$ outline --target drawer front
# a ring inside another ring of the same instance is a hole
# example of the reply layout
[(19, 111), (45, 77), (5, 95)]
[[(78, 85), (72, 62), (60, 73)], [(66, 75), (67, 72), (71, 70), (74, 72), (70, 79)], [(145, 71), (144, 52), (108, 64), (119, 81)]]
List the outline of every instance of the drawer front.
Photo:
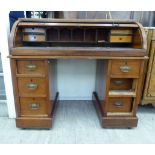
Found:
[(46, 88), (47, 86), (46, 79), (42, 78), (18, 78), (18, 82), (19, 96), (24, 97), (29, 97), (33, 96), (31, 97), (35, 96), (40, 97), (40, 96), (42, 97), (46, 97), (46, 92), (47, 92)]
[(132, 41), (132, 36), (130, 35), (118, 35), (114, 36), (116, 35), (111, 35), (110, 38), (110, 42), (112, 43), (116, 43), (114, 42), (118, 43), (122, 43), (120, 42), (125, 43), (131, 43)]
[(35, 34), (37, 35), (33, 34), (24, 34), (23, 37), (23, 41), (39, 41), (37, 42), (41, 41), (45, 41), (45, 35), (39, 35)]
[(110, 86), (110, 90), (128, 90), (132, 89), (132, 79), (128, 79), (118, 78), (113, 78), (112, 80), (111, 78)]
[(42, 116), (46, 116), (48, 115), (47, 110), (47, 102), (46, 98), (20, 98), (20, 108), (21, 116), (37, 116), (38, 118), (38, 115)]
[(24, 28), (23, 31), (25, 33), (41, 33), (45, 34), (45, 29), (43, 28)]
[(117, 76), (128, 77), (139, 77), (141, 63), (140, 60), (112, 60), (111, 63), (111, 75)]
[(18, 60), (17, 63), (17, 73), (20, 74), (45, 74), (45, 61), (35, 60), (28, 60), (26, 61), (22, 60)]
[(132, 106), (132, 98), (109, 98), (108, 107), (108, 112), (131, 112)]
[(132, 30), (125, 29), (119, 30), (121, 29), (114, 29), (116, 30), (112, 30), (109, 32), (113, 35), (114, 35), (118, 34), (116, 35), (121, 34), (126, 35), (124, 34), (128, 35), (130, 34), (131, 36), (132, 34)]
[(123, 30), (114, 29), (116, 30), (111, 30), (110, 33), (110, 37), (109, 41), (112, 43), (122, 43), (120, 42), (125, 43), (131, 43), (132, 41), (132, 30), (122, 29)]

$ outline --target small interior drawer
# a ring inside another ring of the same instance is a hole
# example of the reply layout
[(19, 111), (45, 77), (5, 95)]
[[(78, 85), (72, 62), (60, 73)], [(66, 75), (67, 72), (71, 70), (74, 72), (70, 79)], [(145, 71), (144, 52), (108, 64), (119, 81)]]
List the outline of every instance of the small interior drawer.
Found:
[(39, 96), (43, 97), (46, 96), (47, 92), (47, 91), (46, 87), (47, 89), (46, 79), (44, 78), (31, 78), (26, 77), (22, 78), (18, 78), (18, 82), (19, 96), (24, 97), (29, 97), (33, 96), (31, 97), (35, 96), (39, 97)]
[(23, 31), (25, 33), (32, 33), (30, 32), (35, 33), (33, 32), (38, 33), (43, 33), (44, 34), (45, 33), (45, 29), (43, 28), (24, 28)]
[(45, 61), (37, 60), (25, 60), (27, 61), (23, 60), (18, 60), (17, 63), (17, 74), (45, 74)]
[(24, 34), (23, 37), (23, 41), (33, 41), (37, 42), (42, 41), (46, 41), (46, 39), (45, 35), (39, 34)]
[(114, 30), (112, 30), (110, 31), (109, 42), (114, 43), (122, 43), (120, 42), (125, 43), (131, 43), (132, 41), (132, 30), (128, 30), (124, 29), (121, 30), (120, 28), (120, 30), (116, 29)]
[(137, 77), (135, 78), (139, 77), (141, 62), (140, 60), (112, 60), (111, 63), (111, 76), (122, 77), (132, 77), (130, 78), (134, 77), (132, 78)]
[(120, 97), (117, 97), (113, 98), (109, 98), (108, 103), (108, 107), (107, 111), (110, 112), (131, 112), (132, 108), (132, 98), (128, 97), (124, 98), (126, 97), (122, 98)]
[(132, 35), (132, 30), (126, 29), (112, 29), (110, 32), (110, 34), (114, 35), (118, 34), (116, 35)]
[(47, 99), (45, 98), (20, 98), (20, 112), (21, 116), (34, 116), (38, 117), (39, 115), (42, 116), (46, 116), (48, 115), (47, 110)]
[(122, 43), (120, 42), (125, 43), (131, 43), (132, 41), (132, 36), (130, 35), (111, 35), (110, 38), (109, 42), (114, 43)]

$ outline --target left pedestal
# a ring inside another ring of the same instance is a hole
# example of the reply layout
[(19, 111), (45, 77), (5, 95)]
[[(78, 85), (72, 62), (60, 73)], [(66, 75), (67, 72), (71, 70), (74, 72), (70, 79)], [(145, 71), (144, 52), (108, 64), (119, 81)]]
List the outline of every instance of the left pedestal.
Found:
[[(54, 84), (50, 83), (50, 76), (55, 76), (51, 74), (50, 75), (51, 70), (48, 60), (38, 59), (12, 59), (11, 62), (12, 71), (12, 75), (14, 87), (14, 93), (16, 104), (16, 112), (17, 116), (16, 121), (16, 126), (20, 128), (51, 128), (52, 124), (54, 108), (58, 98), (58, 93), (56, 93), (56, 89), (54, 89)], [(51, 89), (50, 85), (52, 85)]]

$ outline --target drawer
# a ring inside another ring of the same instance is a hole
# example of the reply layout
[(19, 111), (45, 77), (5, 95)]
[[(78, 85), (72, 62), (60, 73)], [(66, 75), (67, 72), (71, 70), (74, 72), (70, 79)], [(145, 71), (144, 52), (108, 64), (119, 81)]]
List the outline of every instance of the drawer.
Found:
[(110, 38), (109, 42), (110, 41), (112, 43), (131, 43), (132, 41), (132, 36), (130, 35), (120, 35), (114, 36), (116, 35), (111, 35)]
[(45, 35), (43, 34), (44, 35), (40, 34), (24, 34), (23, 37), (23, 41), (35, 41), (33, 42), (45, 41)]
[(117, 30), (112, 30), (110, 31), (110, 35), (109, 42), (114, 43), (122, 43), (120, 42), (125, 43), (131, 43), (132, 41), (132, 30), (122, 29), (123, 30), (119, 30), (115, 29)]
[(128, 90), (132, 89), (132, 85), (133, 81), (132, 79), (125, 78), (127, 79), (119, 78), (112, 78), (110, 82), (110, 90)]
[(134, 77), (132, 78), (136, 77), (139, 77), (141, 62), (140, 60), (112, 60), (111, 63), (111, 76), (124, 77), (132, 77), (130, 78)]
[(37, 116), (38, 118), (38, 115), (42, 116), (46, 116), (48, 115), (47, 110), (48, 109), (47, 106), (47, 102), (46, 98), (20, 98), (20, 108), (21, 116)]
[(43, 28), (24, 28), (23, 31), (23, 33), (40, 33), (45, 34), (45, 29)]
[(18, 60), (17, 63), (17, 74), (45, 74), (45, 61), (35, 60), (25, 60), (27, 61), (23, 60)]
[(107, 111), (110, 112), (131, 112), (132, 108), (132, 98), (121, 98), (117, 97), (119, 98), (109, 98), (108, 107)]
[(117, 35), (115, 34), (120, 35), (132, 35), (133, 31), (128, 29), (114, 29), (110, 31), (111, 35)]
[(47, 91), (46, 89), (47, 87), (47, 83), (45, 78), (18, 78), (18, 82), (19, 96), (22, 97), (46, 97), (47, 93), (46, 95)]

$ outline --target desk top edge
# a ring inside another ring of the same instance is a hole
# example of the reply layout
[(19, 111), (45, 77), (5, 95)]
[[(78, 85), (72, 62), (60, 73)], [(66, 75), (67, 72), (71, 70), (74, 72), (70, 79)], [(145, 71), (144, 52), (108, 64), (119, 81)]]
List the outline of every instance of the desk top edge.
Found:
[(60, 19), (44, 18), (45, 19), (41, 18), (43, 19), (29, 18), (19, 18), (18, 21), (21, 22), (46, 22), (44, 23), (49, 22), (50, 24), (50, 22), (65, 23), (82, 23), (80, 22), (85, 23), (108, 23), (106, 22), (113, 23), (123, 23), (132, 24), (136, 24), (138, 23), (134, 20), (128, 20), (112, 19)]

